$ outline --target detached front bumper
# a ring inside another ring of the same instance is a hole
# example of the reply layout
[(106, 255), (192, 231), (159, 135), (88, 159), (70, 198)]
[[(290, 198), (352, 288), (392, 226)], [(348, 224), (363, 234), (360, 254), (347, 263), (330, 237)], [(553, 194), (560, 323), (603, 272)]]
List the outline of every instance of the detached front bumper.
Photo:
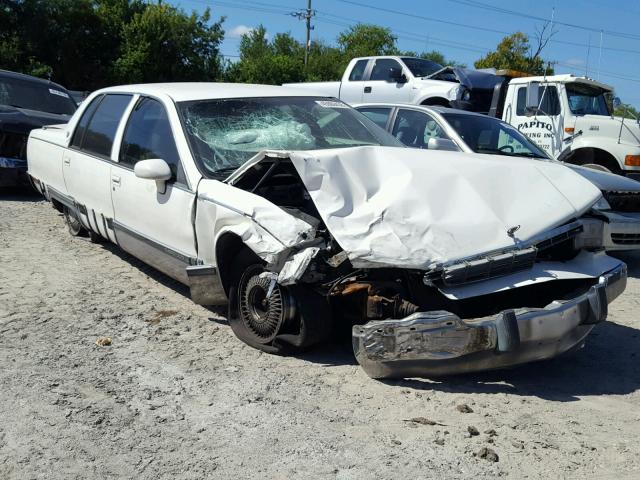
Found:
[(608, 304), (625, 290), (627, 275), (626, 264), (621, 265), (599, 277), (597, 284), (590, 287), (588, 291), (572, 299), (552, 302), (544, 308), (511, 310), (504, 311), (495, 316), (469, 320), (463, 320), (450, 312), (442, 311), (418, 312), (403, 319), (374, 321), (353, 327), (353, 346), (356, 359), (368, 375), (373, 378), (380, 378), (447, 375), (506, 367), (551, 358), (582, 344), (594, 325), (606, 319), (608, 311)]

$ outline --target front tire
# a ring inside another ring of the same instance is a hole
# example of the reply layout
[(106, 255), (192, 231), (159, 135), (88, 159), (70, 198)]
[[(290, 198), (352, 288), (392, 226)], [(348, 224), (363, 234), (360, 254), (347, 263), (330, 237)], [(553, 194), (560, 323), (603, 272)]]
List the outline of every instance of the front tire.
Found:
[(245, 343), (257, 349), (274, 354), (285, 354), (303, 351), (327, 338), (330, 332), (331, 322), (330, 309), (325, 298), (303, 286), (288, 286), (274, 285), (270, 297), (271, 278), (262, 274), (266, 272), (263, 264), (251, 251), (243, 250), (232, 264), (229, 300), (228, 321), (235, 335)]

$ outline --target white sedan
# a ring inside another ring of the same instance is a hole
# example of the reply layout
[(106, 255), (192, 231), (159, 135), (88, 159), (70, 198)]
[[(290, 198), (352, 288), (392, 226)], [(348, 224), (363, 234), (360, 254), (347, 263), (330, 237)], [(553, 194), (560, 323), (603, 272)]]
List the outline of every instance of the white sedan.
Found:
[(65, 216), (71, 233), (114, 242), (128, 252), (190, 286), (193, 300), (203, 304), (229, 304), (228, 323), (241, 341), (267, 352), (281, 353), (301, 350), (326, 338), (334, 323), (353, 325), (354, 354), (367, 373), (374, 377), (444, 374), (501, 367), (547, 358), (581, 346), (594, 325), (606, 319), (607, 307), (626, 287), (626, 265), (602, 252), (590, 233), (593, 208), (603, 200), (598, 188), (563, 165), (526, 159), (516, 163), (505, 157), (410, 150), (358, 112), (339, 101), (280, 87), (214, 84), (155, 84), (112, 87), (92, 93), (67, 124), (32, 131), (28, 143), (28, 169), (37, 187)]

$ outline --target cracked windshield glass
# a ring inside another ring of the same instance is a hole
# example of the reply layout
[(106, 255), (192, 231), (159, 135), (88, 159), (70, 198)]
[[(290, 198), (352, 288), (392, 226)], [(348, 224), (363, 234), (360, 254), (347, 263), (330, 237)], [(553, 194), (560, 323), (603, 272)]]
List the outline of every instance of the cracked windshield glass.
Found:
[(207, 174), (216, 178), (225, 177), (262, 150), (312, 150), (373, 145), (402, 146), (396, 139), (364, 116), (340, 101), (323, 98), (296, 97), (276, 97), (272, 98), (259, 98), (193, 101), (180, 104), (184, 126), (196, 160)]

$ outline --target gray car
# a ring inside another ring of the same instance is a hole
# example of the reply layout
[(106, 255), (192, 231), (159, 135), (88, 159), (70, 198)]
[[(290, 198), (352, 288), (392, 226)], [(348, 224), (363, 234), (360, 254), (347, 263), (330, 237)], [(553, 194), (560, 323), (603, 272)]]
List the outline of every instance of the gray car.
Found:
[[(503, 155), (517, 158), (532, 158), (550, 162), (556, 162), (532, 141), (513, 126), (493, 117), (461, 110), (447, 108), (398, 104), (365, 104), (354, 107), (381, 127), (390, 132), (403, 143), (411, 148), (446, 150), (495, 155)], [(591, 182), (601, 190), (604, 198), (598, 206), (598, 210), (606, 221), (595, 226), (594, 237), (602, 236), (602, 243), (608, 251), (640, 249), (640, 182), (609, 173), (569, 164), (564, 164)]]

